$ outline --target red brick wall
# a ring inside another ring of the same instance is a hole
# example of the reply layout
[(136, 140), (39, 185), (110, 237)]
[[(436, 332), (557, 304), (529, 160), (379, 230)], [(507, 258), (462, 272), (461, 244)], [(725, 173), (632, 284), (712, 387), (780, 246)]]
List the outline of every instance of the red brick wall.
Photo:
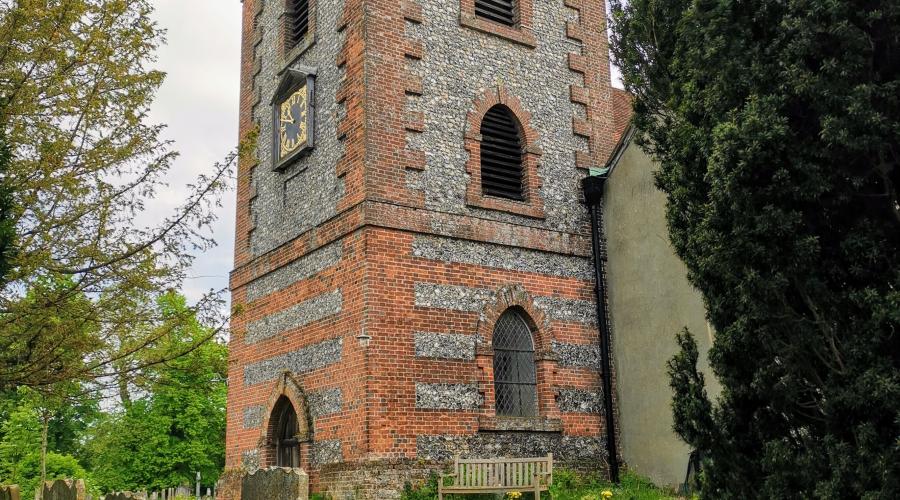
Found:
[[(492, 289), (517, 284), (532, 296), (554, 296), (582, 300), (593, 300), (593, 282), (453, 263), (443, 263), (411, 256), (412, 234), (395, 230), (374, 228), (367, 231), (369, 290), (368, 330), (373, 337), (370, 358), (373, 387), (370, 395), (372, 456), (383, 458), (415, 458), (415, 436), (423, 434), (470, 434), (478, 431), (478, 417), (494, 417), (492, 366), (490, 360), (480, 356), (473, 362), (415, 358), (413, 332), (475, 333), (481, 327), (490, 332), (493, 322), (489, 317), (483, 326), (478, 313), (414, 307), (414, 285), (419, 282)], [(559, 414), (551, 392), (558, 386), (599, 389), (600, 380), (596, 370), (560, 367), (549, 363), (539, 363), (540, 416), (562, 418), (564, 433), (574, 435), (597, 435), (601, 428), (600, 415), (582, 414)], [(415, 382), (477, 383), (486, 396), (484, 408), (479, 411), (463, 411), (415, 409)], [(597, 344), (598, 329), (584, 324), (549, 321), (550, 330), (536, 333), (564, 342), (580, 344)]]
[[(345, 71), (343, 84), (335, 99), (347, 107), (338, 134), (345, 144), (345, 154), (334, 170), (344, 180), (345, 192), (334, 218), (269, 252), (255, 257), (249, 251), (249, 236), (253, 229), (249, 207), (253, 192), (250, 179), (257, 162), (250, 156), (240, 162), (238, 172), (235, 266), (231, 281), (235, 314), (232, 321), (226, 449), (228, 467), (239, 467), (242, 453), (260, 446), (262, 430), (243, 428), (243, 410), (250, 406), (267, 404), (278, 381), (245, 386), (243, 376), (245, 366), (336, 336), (344, 338), (342, 362), (296, 376), (305, 391), (337, 386), (343, 390), (343, 411), (315, 420), (315, 440), (341, 439), (345, 461), (415, 457), (417, 434), (472, 434), (493, 416), (493, 385), (491, 359), (481, 354), (472, 362), (423, 359), (414, 356), (414, 331), (472, 333), (491, 328), (476, 312), (433, 310), (414, 307), (414, 286), (419, 282), (497, 289), (517, 284), (528, 297), (554, 297), (593, 301), (592, 281), (414, 258), (410, 249), (415, 234), (429, 234), (585, 257), (591, 255), (587, 225), (572, 233), (425, 209), (422, 192), (407, 188), (405, 172), (425, 169), (425, 152), (407, 149), (407, 134), (422, 132), (423, 119), (405, 111), (406, 96), (422, 94), (422, 81), (410, 75), (409, 63), (427, 56), (421, 43), (404, 37), (405, 22), (423, 23), (421, 6), (411, 0), (347, 0), (337, 28), (345, 34), (345, 45), (333, 62)], [(585, 105), (587, 119), (573, 118), (573, 132), (588, 138), (589, 152), (573, 152), (578, 167), (602, 166), (617, 140), (610, 88), (604, 1), (564, 0), (566, 6), (579, 10), (580, 20), (566, 25), (567, 36), (583, 42), (583, 52), (569, 56), (569, 69), (584, 74), (584, 86), (572, 86), (568, 100)], [(580, 436), (600, 435), (603, 423), (600, 413), (559, 413), (554, 404), (556, 387), (599, 389), (599, 374), (593, 370), (560, 366), (550, 356), (538, 362), (541, 415), (560, 420), (565, 434)], [(247, 324), (338, 287), (343, 293), (342, 311), (338, 315), (248, 346), (243, 341)], [(341, 264), (248, 304), (246, 294), (248, 283), (334, 241), (343, 241)], [(240, 138), (247, 139), (254, 129), (252, 108), (269, 99), (254, 88), (254, 75), (259, 71), (258, 34), (253, 27), (262, 0), (244, 0), (240, 109)], [(424, 410), (415, 408), (416, 381), (476, 383), (485, 396), (485, 406), (475, 411)], [(542, 349), (549, 339), (575, 344), (597, 344), (597, 326), (563, 321), (541, 321)], [(364, 333), (373, 337), (367, 349), (356, 337)], [(315, 489), (321, 485), (315, 470), (310, 477)], [(260, 138), (260, 147), (268, 147), (268, 138)], [(541, 43), (526, 37), (520, 44)], [(310, 465), (307, 445), (303, 465)], [(532, 34), (520, 29), (519, 37)]]

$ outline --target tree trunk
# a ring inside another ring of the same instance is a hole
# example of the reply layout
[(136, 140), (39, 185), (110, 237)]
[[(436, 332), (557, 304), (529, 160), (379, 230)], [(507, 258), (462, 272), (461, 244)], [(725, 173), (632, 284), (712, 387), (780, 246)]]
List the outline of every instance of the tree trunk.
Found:
[(42, 439), (40, 455), (40, 465), (41, 469), (40, 474), (40, 482), (38, 488), (37, 500), (43, 500), (43, 494), (44, 484), (46, 480), (46, 462), (48, 442), (48, 432), (50, 416), (50, 412), (48, 410), (44, 409), (41, 414), (42, 426)]
[(125, 374), (121, 367), (117, 367), (121, 372), (117, 375), (117, 379), (118, 391), (121, 402), (124, 408), (129, 408), (131, 404), (131, 400), (130, 393), (128, 386), (128, 379)]

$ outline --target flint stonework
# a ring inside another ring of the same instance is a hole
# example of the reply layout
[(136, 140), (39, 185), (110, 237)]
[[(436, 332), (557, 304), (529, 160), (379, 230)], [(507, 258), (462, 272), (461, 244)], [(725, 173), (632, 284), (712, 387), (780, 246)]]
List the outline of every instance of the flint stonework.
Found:
[(415, 347), (416, 357), (453, 360), (464, 360), (469, 361), (474, 360), (475, 356), (476, 339), (475, 335), (448, 334), (421, 332), (415, 332)]
[(248, 324), (245, 343), (252, 344), (272, 337), (280, 333), (307, 325), (314, 322), (340, 313), (342, 308), (342, 291), (338, 289), (309, 299), (283, 310)]
[(559, 321), (577, 322), (594, 325), (597, 323), (596, 314), (596, 304), (591, 301), (576, 300), (551, 297), (535, 297), (534, 302), (535, 306), (545, 312), (551, 319)]
[(443, 285), (428, 283), (416, 283), (415, 288), (415, 306), (473, 312), (480, 312), (484, 307), (495, 295), (492, 290), (461, 286)]
[(343, 394), (341, 388), (331, 388), (307, 393), (307, 402), (309, 410), (311, 416), (315, 418), (338, 413), (342, 410), (343, 400)]
[(312, 443), (311, 458), (312, 465), (319, 466), (343, 462), (342, 446), (340, 440), (325, 440)]
[[(583, 199), (578, 179), (587, 174), (578, 171), (573, 163), (574, 151), (589, 151), (588, 139), (573, 133), (572, 117), (586, 118), (584, 105), (569, 102), (569, 85), (584, 86), (583, 78), (567, 67), (569, 52), (580, 53), (582, 44), (566, 37), (567, 21), (578, 22), (578, 13), (556, 1), (533, 1), (532, 29), (539, 41), (534, 49), (525, 49), (500, 38), (460, 26), (459, 1), (417, 1), (422, 6), (424, 23), (407, 25), (407, 36), (423, 43), (425, 57), (412, 63), (412, 73), (423, 78), (423, 91), (409, 110), (423, 114), (425, 127), (423, 133), (409, 134), (408, 149), (425, 151), (427, 164), (419, 182), (424, 190), (426, 207), (440, 212), (475, 215), (482, 218), (563, 231), (583, 231), (587, 224), (587, 210), (575, 200)], [(538, 173), (542, 181), (540, 192), (545, 204), (546, 219), (533, 219), (494, 210), (485, 210), (467, 206), (465, 194), (468, 181), (466, 165), (469, 155), (462, 139), (467, 131), (466, 115), (486, 89), (494, 89), (501, 86), (521, 101), (522, 105), (532, 116), (531, 125), (539, 135), (536, 146), (542, 151)]]
[(294, 62), (294, 66), (311, 66), (317, 68), (315, 103), (315, 146), (308, 156), (298, 159), (280, 172), (273, 171), (271, 139), (273, 131), (273, 108), (269, 103), (279, 83), (278, 75), (282, 72), (284, 59), (279, 49), (286, 2), (280, 1), (265, 1), (259, 19), (255, 22), (261, 35), (261, 42), (255, 48), (260, 71), (254, 76), (254, 87), (258, 90), (261, 100), (252, 110), (253, 121), (259, 126), (258, 167), (252, 170), (252, 184), (255, 194), (250, 208), (255, 227), (250, 238), (250, 250), (254, 257), (266, 252), (321, 224), (336, 214), (338, 204), (345, 194), (344, 180), (338, 177), (335, 168), (345, 151), (345, 145), (339, 138), (338, 125), (346, 112), (344, 102), (334, 99), (345, 75), (345, 69), (334, 64), (335, 57), (345, 43), (345, 32), (334, 29), (344, 10), (345, 0), (316, 0), (316, 20), (315, 43)]
[(336, 241), (294, 261), (251, 282), (247, 287), (247, 300), (251, 302), (257, 299), (285, 288), (297, 282), (310, 277), (338, 263), (342, 255), (342, 241)]
[(244, 370), (244, 385), (252, 385), (273, 380), (286, 370), (294, 373), (301, 374), (339, 362), (342, 355), (343, 338), (336, 338), (315, 344), (253, 364), (246, 366)]
[(416, 236), (412, 246), (412, 256), (440, 261), (462, 263), (509, 270), (590, 280), (594, 274), (590, 259), (537, 251), (507, 246), (431, 236)]
[(572, 388), (559, 388), (558, 393), (557, 402), (560, 412), (567, 413), (587, 413), (598, 414), (602, 412), (603, 407), (602, 392)]
[(244, 468), (248, 471), (252, 473), (259, 469), (260, 459), (259, 450), (255, 449), (251, 449), (243, 452), (241, 456), (241, 463)]
[(579, 367), (588, 368), (599, 370), (600, 364), (600, 349), (598, 345), (594, 344), (574, 344), (552, 341), (551, 350), (558, 358), (559, 366)]
[(308, 476), (304, 470), (278, 467), (262, 469), (246, 476), (242, 479), (241, 492), (241, 500), (309, 500), (309, 481)]
[(562, 462), (575, 463), (588, 460), (599, 460), (605, 457), (605, 439), (600, 437), (564, 436), (559, 433), (491, 432), (472, 435), (421, 435), (416, 438), (417, 458), (424, 460), (436, 460), (447, 461), (458, 455), (462, 458), (538, 457), (544, 456), (548, 453), (554, 453), (554, 459)]
[(440, 384), (416, 383), (416, 408), (425, 409), (468, 410), (478, 409), (483, 403), (483, 397), (478, 391), (477, 384)]
[(244, 408), (243, 413), (243, 429), (250, 429), (259, 428), (264, 418), (265, 411), (265, 407), (260, 405), (255, 405)]

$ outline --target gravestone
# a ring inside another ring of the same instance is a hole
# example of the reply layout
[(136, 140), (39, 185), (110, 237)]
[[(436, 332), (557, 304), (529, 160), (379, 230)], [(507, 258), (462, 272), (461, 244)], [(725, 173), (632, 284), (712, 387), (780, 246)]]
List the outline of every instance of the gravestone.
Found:
[(42, 496), (43, 500), (86, 500), (86, 494), (85, 485), (83, 480), (60, 479), (53, 481), (46, 481), (43, 485), (43, 492)]
[(5, 485), (0, 487), (0, 500), (21, 500), (20, 489), (18, 485)]
[(243, 478), (241, 488), (241, 500), (309, 500), (309, 482), (308, 475), (303, 470), (290, 468), (272, 467), (273, 468), (261, 469)]
[(138, 493), (127, 491), (123, 492), (117, 492), (106, 496), (104, 500), (146, 500), (148, 496), (144, 493)]

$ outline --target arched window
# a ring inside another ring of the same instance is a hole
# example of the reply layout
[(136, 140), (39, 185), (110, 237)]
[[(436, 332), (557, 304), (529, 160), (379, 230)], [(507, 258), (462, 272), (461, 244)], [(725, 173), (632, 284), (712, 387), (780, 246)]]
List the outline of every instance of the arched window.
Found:
[(475, 0), (475, 11), (477, 16), (486, 19), (509, 26), (513, 26), (516, 21), (516, 6), (517, 0)]
[(287, 50), (292, 49), (304, 40), (309, 31), (310, 23), (310, 0), (287, 0), (287, 9), (285, 15), (285, 45)]
[(484, 116), (481, 124), (480, 133), (482, 137), (480, 148), (482, 194), (494, 196), (516, 200), (524, 200), (523, 187), (523, 145), (522, 134), (517, 120), (506, 106), (496, 105), (489, 110)]
[(273, 440), (275, 445), (275, 465), (281, 467), (299, 467), (300, 463), (298, 434), (299, 430), (298, 425), (297, 415), (290, 401), (287, 397), (282, 396), (276, 404), (273, 410), (273, 416), (275, 420), (273, 428), (274, 432)]
[(498, 319), (493, 332), (495, 405), (497, 415), (524, 417), (537, 416), (537, 405), (536, 370), (534, 358), (534, 347), (531, 329), (520, 313), (514, 309), (509, 309)]

